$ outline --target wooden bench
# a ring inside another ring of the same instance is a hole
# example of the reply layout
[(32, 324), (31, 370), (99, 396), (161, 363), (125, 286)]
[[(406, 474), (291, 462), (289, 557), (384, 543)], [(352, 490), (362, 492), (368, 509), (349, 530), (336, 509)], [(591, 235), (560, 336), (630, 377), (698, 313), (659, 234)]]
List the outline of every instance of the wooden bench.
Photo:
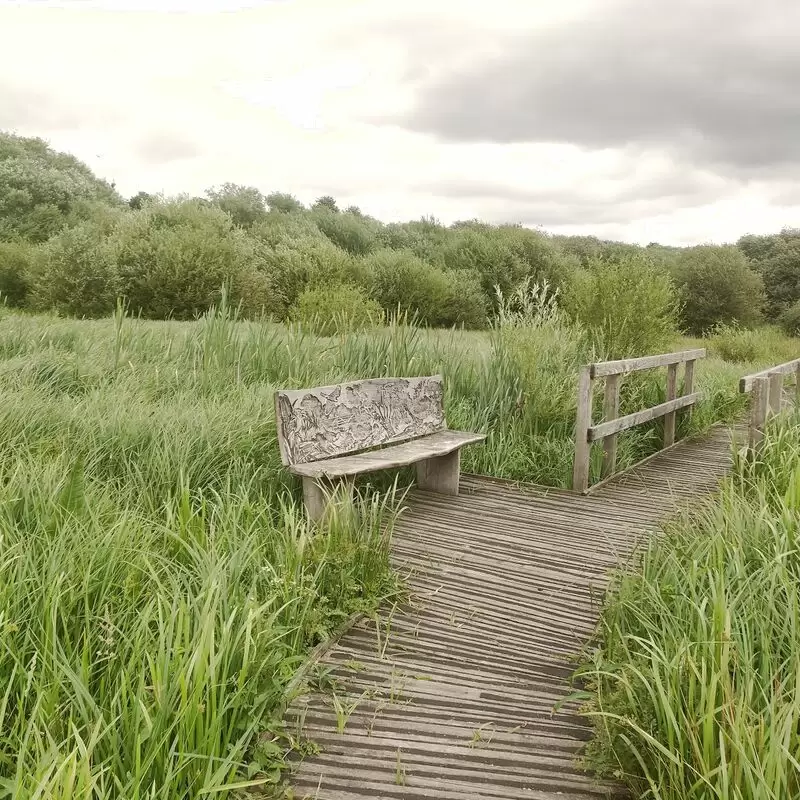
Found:
[(458, 495), (460, 467), (459, 451), (462, 446), (484, 440), (483, 434), (448, 430), (443, 409), (443, 387), (441, 375), (428, 377), (373, 379), (311, 389), (277, 392), (275, 397), (278, 438), (283, 463), (293, 473), (302, 477), (305, 504), (310, 518), (319, 519), (325, 508), (324, 484), (349, 479), (358, 474), (417, 464), (417, 483), (421, 489), (451, 495)]

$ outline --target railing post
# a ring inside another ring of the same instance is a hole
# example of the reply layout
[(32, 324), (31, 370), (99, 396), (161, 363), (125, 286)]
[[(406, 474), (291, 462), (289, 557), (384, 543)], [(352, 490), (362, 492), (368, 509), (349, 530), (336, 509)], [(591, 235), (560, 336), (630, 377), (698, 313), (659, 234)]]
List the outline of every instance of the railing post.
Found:
[(777, 372), (769, 375), (769, 411), (774, 414), (779, 413), (781, 409), (783, 378), (781, 373)]
[[(609, 421), (617, 418), (619, 411), (619, 392), (620, 374), (608, 375), (605, 379), (604, 410), (604, 421)], [(613, 434), (603, 439), (603, 457), (601, 478), (607, 478), (615, 472), (617, 444), (617, 434)]]
[(577, 403), (575, 450), (573, 473), (573, 491), (584, 493), (588, 490), (591, 445), (588, 440), (588, 431), (592, 424), (592, 375), (590, 366), (582, 366), (579, 376)]
[(757, 451), (764, 436), (764, 430), (767, 417), (770, 379), (766, 377), (754, 379), (752, 386), (750, 408), (749, 445), (750, 451)]
[[(674, 411), (665, 415), (664, 428), (664, 448), (669, 447), (674, 444), (675, 438), (676, 416), (676, 412)], [(666, 400), (668, 401), (676, 399), (677, 383), (677, 371), (678, 363), (667, 366)]]
[[(694, 376), (695, 360), (688, 360), (685, 364), (684, 384), (682, 396), (692, 394), (694, 390)], [(693, 407), (691, 406), (685, 410), (687, 418), (691, 418)]]
[(800, 410), (800, 364), (798, 364), (795, 373), (796, 386), (795, 387), (795, 407)]

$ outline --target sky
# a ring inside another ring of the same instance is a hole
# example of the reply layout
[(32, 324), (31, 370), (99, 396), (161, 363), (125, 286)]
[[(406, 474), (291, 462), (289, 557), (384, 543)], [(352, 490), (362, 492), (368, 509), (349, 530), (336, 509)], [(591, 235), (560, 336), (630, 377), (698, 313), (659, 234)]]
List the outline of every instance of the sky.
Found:
[(73, 152), (128, 197), (139, 191), (196, 194), (227, 181), (291, 193), (306, 203), (325, 193), (387, 222), (433, 216), (445, 223), (467, 219), (519, 223), (557, 233), (670, 244), (735, 241), (740, 235), (800, 226), (800, 2), (796, 0), (323, 0), (27, 0), (0, 0), (0, 129), (48, 140), (54, 148)]

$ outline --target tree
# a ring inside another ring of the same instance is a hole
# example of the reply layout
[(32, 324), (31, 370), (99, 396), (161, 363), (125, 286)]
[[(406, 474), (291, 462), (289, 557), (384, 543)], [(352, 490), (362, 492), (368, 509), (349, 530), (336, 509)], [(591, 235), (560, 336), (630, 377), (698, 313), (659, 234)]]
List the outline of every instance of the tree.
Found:
[(684, 250), (680, 255), (675, 268), (675, 280), (680, 290), (683, 304), (682, 318), (685, 328), (693, 334), (703, 334), (718, 324), (731, 324), (736, 323), (747, 326), (755, 324), (761, 317), (764, 300), (763, 282), (760, 276), (751, 269), (744, 254), (735, 246), (702, 245)]
[(339, 210), (335, 199), (331, 196), (321, 196), (312, 204), (312, 211), (317, 211), (322, 209), (326, 209), (333, 212), (338, 212)]
[(54, 151), (42, 139), (22, 137), (0, 132), (0, 240), (24, 239), (33, 242), (43, 242), (67, 225), (74, 225), (90, 217), (97, 205), (121, 207), (123, 202), (111, 184), (96, 177), (87, 165), (70, 155)]
[(304, 206), (291, 194), (278, 192), (273, 192), (266, 196), (266, 204), (270, 211), (278, 213), (292, 213), (304, 210)]
[(144, 191), (140, 191), (128, 200), (129, 207), (135, 210), (139, 210), (148, 202), (152, 199), (151, 195)]
[(214, 187), (207, 190), (206, 194), (211, 203), (221, 209), (229, 215), (235, 224), (246, 229), (263, 220), (266, 215), (266, 199), (257, 188), (226, 182), (220, 187)]

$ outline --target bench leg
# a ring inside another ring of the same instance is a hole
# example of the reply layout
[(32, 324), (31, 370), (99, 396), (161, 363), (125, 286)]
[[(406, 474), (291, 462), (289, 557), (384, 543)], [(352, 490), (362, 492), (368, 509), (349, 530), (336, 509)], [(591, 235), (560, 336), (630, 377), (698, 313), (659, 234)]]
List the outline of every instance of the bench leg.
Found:
[[(304, 502), (308, 517), (315, 522), (320, 520), (330, 499), (329, 494), (324, 491), (319, 481), (313, 478), (303, 476), (302, 481)], [(329, 488), (337, 496), (352, 501), (354, 493), (354, 481), (351, 476), (333, 481)]]
[(302, 482), (304, 502), (308, 516), (313, 521), (319, 521), (323, 515), (327, 501), (326, 496), (318, 482), (314, 478), (303, 477)]
[(460, 463), (460, 449), (443, 456), (431, 458), (417, 463), (417, 481), (419, 488), (428, 491), (449, 495), (458, 495), (459, 489)]

